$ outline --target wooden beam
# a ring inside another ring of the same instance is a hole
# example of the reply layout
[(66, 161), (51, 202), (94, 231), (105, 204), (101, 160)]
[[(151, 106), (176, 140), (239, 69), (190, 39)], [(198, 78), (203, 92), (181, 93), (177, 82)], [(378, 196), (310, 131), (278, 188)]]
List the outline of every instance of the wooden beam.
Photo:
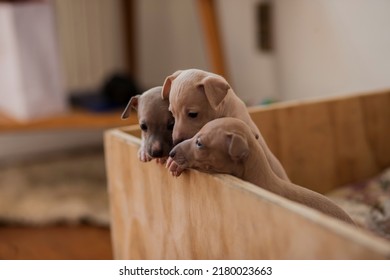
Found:
[(136, 77), (137, 68), (136, 43), (136, 20), (135, 5), (134, 0), (122, 0), (123, 22), (124, 28), (125, 46), (128, 72), (134, 77)]
[(220, 31), (218, 25), (216, 10), (215, 5), (215, 1), (211, 0), (197, 0), (198, 9), (202, 25), (205, 42), (211, 65), (211, 71), (220, 75), (228, 79), (228, 74), (225, 65), (223, 50), (221, 39)]

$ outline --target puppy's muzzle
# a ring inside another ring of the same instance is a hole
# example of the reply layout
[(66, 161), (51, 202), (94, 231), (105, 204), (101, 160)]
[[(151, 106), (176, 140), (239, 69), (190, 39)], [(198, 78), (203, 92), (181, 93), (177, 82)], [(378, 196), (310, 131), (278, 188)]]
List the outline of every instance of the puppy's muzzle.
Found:
[(156, 158), (160, 158), (166, 156), (166, 153), (164, 156), (164, 149), (163, 144), (159, 141), (155, 140), (149, 148), (149, 150), (148, 152), (151, 157)]
[(174, 139), (173, 142), (174, 147), (175, 146), (180, 143), (184, 141), (186, 139), (184, 138), (180, 138), (178, 139)]
[(176, 150), (174, 149), (170, 151), (169, 156), (169, 157), (174, 158), (176, 154)]
[(157, 150), (152, 150), (151, 152), (151, 156), (154, 158), (159, 158), (163, 157), (163, 150), (161, 149), (155, 149)]

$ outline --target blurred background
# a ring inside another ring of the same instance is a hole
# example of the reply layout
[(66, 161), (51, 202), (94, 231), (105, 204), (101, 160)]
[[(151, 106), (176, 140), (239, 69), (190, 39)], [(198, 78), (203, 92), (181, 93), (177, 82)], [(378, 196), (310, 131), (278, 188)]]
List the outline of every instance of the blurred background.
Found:
[[(92, 161), (98, 163), (97, 172), (104, 173), (104, 160), (102, 155), (103, 133), (106, 128), (136, 123), (136, 119), (120, 122), (120, 115), (130, 97), (164, 82), (165, 77), (180, 69), (198, 68), (224, 75), (238, 95), (248, 106), (266, 105), (270, 103), (350, 94), (390, 88), (390, 0), (294, 0), (73, 0), (19, 1), (1, 0), (0, 8), (0, 168), (0, 189), (10, 177), (16, 178), (7, 166), (21, 160), (32, 159), (50, 153), (80, 148), (98, 147), (101, 157)], [(92, 163), (86, 160), (80, 174), (85, 174)], [(104, 174), (93, 184), (105, 184)], [(75, 177), (72, 171), (61, 179)], [(40, 180), (50, 184), (52, 180)]]
[[(58, 72), (62, 82), (61, 90), (67, 101), (72, 97), (103, 91), (105, 86), (115, 77), (124, 78), (139, 91), (162, 84), (166, 76), (179, 69), (198, 68), (223, 74), (231, 84), (239, 96), (250, 106), (264, 103), (353, 93), (389, 87), (390, 59), (390, 17), (386, 14), (390, 7), (390, 2), (385, 0), (367, 1), (363, 0), (321, 1), (300, 0), (294, 1), (273, 0), (269, 1), (255, 0), (234, 1), (230, 0), (199, 1), (195, 0), (53, 0), (43, 2), (52, 7), (54, 35), (47, 39), (55, 39), (58, 57)], [(57, 147), (100, 140), (101, 131), (87, 131), (80, 137), (75, 134), (68, 138), (69, 132), (48, 141), (44, 140), (42, 134), (35, 135), (37, 142), (19, 145), (26, 138), (16, 139), (14, 135), (0, 139), (0, 157), (12, 157), (30, 150), (40, 151), (53, 145)], [(16, 5), (31, 5), (40, 1), (0, 1), (12, 2)], [(2, 103), (6, 102), (7, 95), (13, 94), (2, 90)], [(38, 17), (31, 14), (29, 21), (33, 25)], [(43, 108), (51, 104), (40, 104)]]

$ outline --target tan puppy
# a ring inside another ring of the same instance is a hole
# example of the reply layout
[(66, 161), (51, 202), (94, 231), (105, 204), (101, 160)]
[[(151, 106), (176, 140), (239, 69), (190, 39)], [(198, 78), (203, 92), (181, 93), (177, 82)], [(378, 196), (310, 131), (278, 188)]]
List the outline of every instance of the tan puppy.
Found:
[[(318, 193), (294, 184), (288, 181), (280, 179), (273, 171), (267, 159), (263, 148), (256, 140), (250, 128), (243, 121), (233, 118), (219, 118), (208, 123), (192, 138), (184, 141), (174, 147), (170, 154), (167, 165), (171, 172), (175, 175), (180, 175), (181, 171), (186, 168), (193, 168), (202, 171), (212, 173), (223, 173), (230, 174), (259, 186), (269, 191), (294, 201), (308, 206), (334, 217), (353, 224), (352, 219), (339, 207), (326, 197)], [(172, 164), (173, 160), (176, 164)]]
[(172, 113), (175, 119), (175, 125), (173, 131), (173, 141), (174, 145), (193, 136), (208, 122), (214, 119), (224, 117), (232, 117), (240, 119), (248, 124), (264, 150), (268, 161), (273, 171), (282, 179), (289, 180), (285, 171), (280, 163), (267, 146), (259, 130), (251, 118), (244, 103), (238, 97), (224, 78), (218, 75), (197, 69), (191, 69), (187, 70), (180, 70), (169, 76), (165, 80), (162, 91), (162, 95), (163, 99), (169, 99), (170, 104), (169, 109)]
[(168, 101), (161, 99), (161, 94), (162, 86), (158, 87), (155, 87), (145, 92), (141, 95), (134, 96), (130, 100), (122, 115), (122, 119), (126, 119), (130, 114), (131, 108), (137, 110), (140, 127), (142, 131), (142, 141), (141, 146), (138, 152), (138, 156), (141, 161), (146, 162), (156, 158), (161, 162), (164, 162), (164, 158), (166, 159), (172, 147), (172, 132), (174, 124), (174, 119), (168, 108), (169, 104)]

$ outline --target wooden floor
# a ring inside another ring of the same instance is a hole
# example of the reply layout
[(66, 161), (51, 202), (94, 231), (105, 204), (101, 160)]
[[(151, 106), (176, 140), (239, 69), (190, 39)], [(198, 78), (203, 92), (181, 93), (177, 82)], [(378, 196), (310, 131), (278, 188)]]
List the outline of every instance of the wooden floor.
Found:
[(112, 259), (112, 252), (109, 228), (88, 226), (63, 226), (41, 227), (26, 227), (0, 226), (0, 259), (7, 260), (82, 260), (89, 259), (91, 260)]

